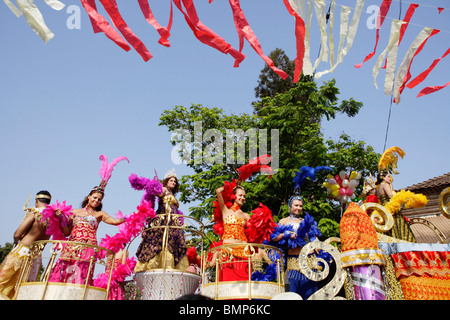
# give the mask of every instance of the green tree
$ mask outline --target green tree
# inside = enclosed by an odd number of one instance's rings
[[[283,79],[278,75],[266,64],[264,66],[260,73],[258,82],[258,86],[254,88],[256,98],[261,99],[267,97],[274,97],[276,94],[287,91],[296,86],[293,83],[293,78],[295,66],[295,62],[289,59],[289,58],[282,49],[278,48],[269,53],[268,57],[272,60],[275,66],[281,69],[287,73],[290,77]]]
[[[13,248],[13,244],[8,242],[6,242],[4,246],[0,246],[0,263],[2,262]]]

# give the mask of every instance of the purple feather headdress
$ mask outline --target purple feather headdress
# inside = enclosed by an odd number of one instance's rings
[[[111,177],[112,172],[114,168],[117,163],[123,160],[126,160],[129,164],[129,160],[125,157],[123,156],[115,158],[111,163],[108,163],[108,158],[104,155],[100,155],[99,159],[103,162],[100,169],[99,174],[101,178],[101,182],[99,187],[93,188],[99,191],[104,192],[106,186],[108,182]]]

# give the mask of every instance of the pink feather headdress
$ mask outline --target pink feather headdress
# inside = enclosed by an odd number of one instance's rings
[[[100,155],[99,159],[103,162],[102,163],[99,173],[101,180],[99,187],[93,188],[99,191],[104,192],[106,186],[108,182],[111,177],[112,172],[114,168],[117,163],[123,160],[126,160],[129,164],[129,160],[125,157],[123,156],[115,158],[111,163],[108,163],[108,158],[104,155]]]

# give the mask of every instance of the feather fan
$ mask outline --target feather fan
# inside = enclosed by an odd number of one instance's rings
[[[252,174],[257,172],[259,171],[264,172],[269,174],[269,178],[272,176],[273,172],[272,168],[267,164],[271,161],[271,156],[269,155],[263,155],[249,161],[249,163],[242,166],[238,169],[237,170],[239,174],[239,176],[238,180],[240,181],[244,181],[249,178]]]

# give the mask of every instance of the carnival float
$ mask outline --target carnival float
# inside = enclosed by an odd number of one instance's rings
[[[168,171],[161,183],[156,174],[153,180],[131,174],[128,181],[135,190],[145,191],[142,199],[135,212],[124,217],[120,215],[119,233],[102,239],[99,244],[81,239],[93,237],[93,229],[85,226],[76,231],[83,234],[74,240],[72,233],[68,239],[62,230],[68,224],[73,210],[65,202],[48,205],[41,215],[47,221],[47,231],[53,238],[34,242],[20,271],[13,300],[100,300],[109,299],[172,300],[195,294],[214,300],[255,299],[269,300],[286,298],[288,293],[305,300],[359,300],[450,299],[450,238],[429,222],[425,224],[440,236],[440,243],[416,243],[410,224],[422,221],[407,221],[400,212],[406,208],[418,208],[426,205],[427,197],[404,190],[393,192],[391,174],[396,174],[398,156],[403,157],[404,151],[395,146],[385,151],[379,162],[377,181],[370,177],[364,182],[363,201],[353,196],[361,176],[358,172],[329,174],[323,184],[330,198],[340,203],[344,207],[340,223],[340,237],[318,240],[321,234],[313,217],[306,212],[301,219],[294,207],[302,202],[301,187],[306,178],[316,182],[315,172],[333,170],[328,167],[301,167],[294,178],[294,192],[290,199],[291,215],[275,224],[269,208],[261,204],[248,215],[240,210],[245,191],[240,184],[253,174],[265,170],[270,179],[269,155],[259,157],[238,169],[239,176],[218,189],[213,213],[214,231],[221,240],[205,247],[205,224],[180,212],[175,195],[178,185],[175,170]],[[103,192],[115,164],[127,158],[116,159],[110,164],[101,156],[103,163],[101,171]],[[449,219],[449,187],[441,192],[439,199],[440,211]],[[142,240],[134,258],[129,258],[127,248],[136,239]]]

